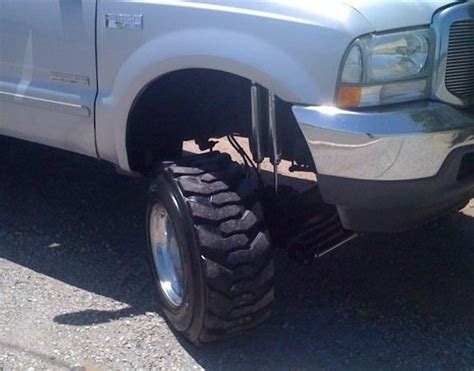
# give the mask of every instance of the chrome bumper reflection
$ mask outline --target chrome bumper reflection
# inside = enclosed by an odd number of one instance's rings
[[[293,106],[293,112],[307,141],[314,158],[318,173],[326,175],[357,179],[386,181],[418,179],[431,177],[437,174],[448,155],[454,150],[460,147],[474,144],[474,112],[457,109],[446,104],[425,102],[400,106],[395,106],[384,110],[356,112],[342,110],[332,107],[311,107]]]

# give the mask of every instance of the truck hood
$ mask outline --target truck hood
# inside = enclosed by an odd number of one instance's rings
[[[467,1],[469,0],[265,0],[250,0],[244,1],[238,0],[146,0],[177,4],[194,4],[194,6],[226,11],[255,12],[259,15],[283,17],[283,19],[302,21],[318,24],[328,24],[339,21],[340,27],[350,28],[354,19],[358,17],[367,23],[366,27],[372,31],[382,31],[430,24],[434,13],[439,9],[448,5]]]
[[[344,3],[350,6],[357,11],[363,16],[372,24],[376,31],[382,31],[391,29],[411,27],[430,24],[434,13],[440,8],[450,4],[465,1],[463,0],[373,0],[343,0]]]

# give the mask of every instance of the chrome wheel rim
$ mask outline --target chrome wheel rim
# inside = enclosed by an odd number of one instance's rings
[[[150,214],[150,240],[154,266],[159,278],[159,282],[162,292],[167,300],[172,306],[177,307],[182,306],[184,295],[184,281],[183,264],[179,245],[174,225],[167,211],[162,205],[157,203],[153,207]]]

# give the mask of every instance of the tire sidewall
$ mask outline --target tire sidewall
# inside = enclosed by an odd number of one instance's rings
[[[146,214],[147,240],[149,259],[157,291],[165,314],[175,330],[186,335],[191,341],[196,341],[204,322],[205,294],[205,289],[200,251],[195,234],[194,224],[184,197],[172,177],[164,171],[154,179],[151,188]],[[175,229],[183,263],[184,283],[184,291],[183,304],[178,307],[172,306],[165,297],[161,287],[158,270],[154,262],[151,246],[150,231],[150,217],[152,208],[157,203],[161,204],[167,210]]]

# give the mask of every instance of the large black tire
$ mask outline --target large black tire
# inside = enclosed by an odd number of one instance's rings
[[[274,270],[270,243],[261,208],[257,199],[254,185],[245,177],[242,167],[225,154],[215,152],[183,158],[177,162],[162,164],[152,179],[146,224],[150,226],[150,211],[157,202],[163,205],[169,214],[175,229],[183,263],[184,279],[184,303],[178,307],[171,305],[164,295],[159,279],[160,273],[151,253],[150,232],[148,230],[150,254],[156,284],[164,312],[172,328],[196,344],[214,341],[236,335],[261,323],[268,317],[274,294],[273,282]]]

